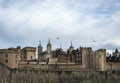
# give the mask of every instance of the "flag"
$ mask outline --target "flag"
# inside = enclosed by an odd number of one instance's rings
[[[59,37],[56,38],[59,39]]]
[[[93,42],[97,42],[93,39],[92,40]]]

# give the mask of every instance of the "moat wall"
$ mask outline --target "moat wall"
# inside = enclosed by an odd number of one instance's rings
[[[120,81],[120,71],[105,72],[85,71],[79,71],[75,72],[74,70],[74,72],[70,71],[51,71],[35,70],[36,69],[28,70],[10,70],[7,68],[3,66],[4,67],[0,67],[0,83],[119,83]]]

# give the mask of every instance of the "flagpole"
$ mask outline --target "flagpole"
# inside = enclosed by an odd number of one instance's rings
[[[58,44],[60,47],[61,48],[60,38],[58,37],[57,36]]]
[[[92,39],[90,40],[92,41],[91,44],[95,44],[96,42],[96,40]],[[95,46],[93,45],[90,46],[93,48],[92,46]]]

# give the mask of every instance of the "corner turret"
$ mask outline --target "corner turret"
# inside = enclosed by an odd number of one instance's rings
[[[50,42],[50,38],[49,38],[47,46],[47,53],[50,55],[52,55],[52,46]]]
[[[39,41],[38,50],[38,60],[42,59],[42,48],[43,50],[40,39]]]

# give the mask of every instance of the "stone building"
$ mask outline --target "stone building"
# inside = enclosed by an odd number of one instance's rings
[[[18,46],[15,48],[1,49],[0,50],[0,62],[5,65],[11,68],[18,68],[18,64],[21,62],[25,61],[29,61],[32,60],[30,61],[36,60],[36,48],[34,47],[24,47],[22,50],[20,46]]]
[[[68,56],[66,52],[62,50],[64,49],[60,48],[58,49],[57,49],[53,51],[52,52],[53,57],[56,58],[57,58],[58,63],[66,63],[67,61],[67,56]]]
[[[21,51],[21,56],[24,61],[36,60],[36,48],[34,47],[24,47]]]
[[[44,53],[42,49],[44,48],[42,48],[41,41],[40,42],[38,48],[38,60],[41,61],[39,60],[44,60],[48,58],[52,58],[52,46],[50,42],[50,38],[48,41],[46,52],[45,50]]]
[[[41,68],[43,64],[44,64],[46,68],[50,66],[47,65],[54,65],[58,64],[61,66],[57,68],[71,68],[88,69],[92,69],[102,71],[106,71],[106,50],[104,49],[99,49],[95,51],[93,51],[91,47],[82,47],[75,49],[74,48],[71,41],[71,44],[67,51],[63,51],[63,49],[61,48],[54,50],[52,50],[52,45],[49,38],[47,46],[47,48],[44,52],[40,41],[37,49],[38,51],[38,60],[36,57],[36,47],[25,47],[21,49],[19,46],[15,48],[1,49],[0,52],[0,62],[6,65],[11,68],[18,68],[18,64],[19,66],[24,65],[32,67],[30,68],[38,67],[36,68]],[[34,66],[30,66],[33,64],[35,64]],[[65,65],[62,65],[63,64]]]
[[[21,53],[20,52],[21,48],[19,47],[15,48],[11,48],[5,49],[0,49],[0,62],[7,66],[11,68],[18,68],[18,64],[20,60],[20,55]]]
[[[39,62],[44,61],[46,61],[46,64],[56,64],[57,62],[57,58],[54,57],[53,59],[53,57],[52,44],[51,46],[50,38],[49,38],[46,51],[43,51],[42,49],[41,40],[38,47],[38,60]]]
[[[81,48],[72,51],[70,55],[70,61],[71,61],[77,65],[82,65],[82,68],[85,69],[93,69],[102,71],[106,71],[106,67],[105,69],[106,63],[106,50],[105,49],[101,49],[94,51],[93,51],[91,47],[79,47]]]
[[[100,49],[96,51],[96,68],[100,70],[101,71],[106,71],[106,50],[104,49]]]
[[[81,48],[82,60],[82,62],[83,68],[92,69],[103,71],[106,71],[105,65],[106,67],[106,50],[104,49],[100,49],[94,52],[92,49],[93,48],[87,47],[89,48]]]
[[[68,50],[67,51],[67,52],[62,50],[62,48],[57,49],[53,51],[52,48],[52,46],[49,39],[47,46],[47,50],[43,52],[42,53],[42,48],[41,43],[39,44],[38,49],[38,56],[41,57],[45,56],[43,57],[45,58],[41,58],[42,59],[47,60],[48,57],[49,59],[50,61],[52,61],[51,59],[58,58],[56,59],[58,64],[69,64],[82,65],[82,68],[85,69],[93,69],[97,70],[104,71],[106,70],[105,65],[106,67],[106,51],[105,49],[101,49],[94,51],[93,51],[91,47],[82,47],[75,49],[74,48],[71,41],[71,44]],[[40,58],[39,59],[40,60]]]
[[[41,41],[39,41],[38,50],[38,60],[45,58],[42,56],[42,54],[43,48],[41,44]]]
[[[79,64],[82,65],[82,57],[81,50],[77,49],[72,51],[72,55],[74,56],[74,59],[75,64]],[[71,58],[72,59],[73,59],[73,57]],[[72,61],[73,61],[74,60],[72,60]]]
[[[108,63],[109,62],[120,62],[120,53],[118,49],[116,48],[114,52],[113,51],[112,56],[110,53],[110,55],[106,57]]]
[[[114,53],[113,51],[113,56],[118,57],[120,57],[120,53],[118,49],[116,48]]]

